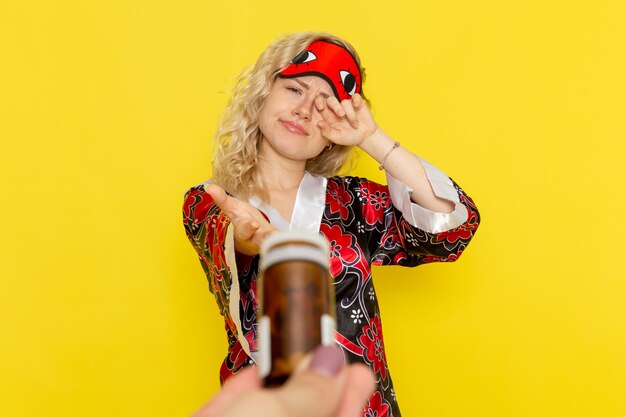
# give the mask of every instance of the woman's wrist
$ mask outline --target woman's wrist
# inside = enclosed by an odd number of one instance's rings
[[[378,127],[375,132],[371,135],[365,138],[358,147],[365,152],[375,159],[377,162],[381,163],[383,159],[386,152],[394,145],[395,141]]]

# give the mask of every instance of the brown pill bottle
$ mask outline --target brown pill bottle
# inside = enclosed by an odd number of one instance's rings
[[[329,269],[329,246],[327,240],[320,235],[289,231],[274,233],[263,242],[261,249],[259,287],[258,337],[259,347],[257,359],[260,374],[266,386],[278,386],[285,382],[305,355],[320,345],[331,345],[335,343],[335,304],[334,289]]]

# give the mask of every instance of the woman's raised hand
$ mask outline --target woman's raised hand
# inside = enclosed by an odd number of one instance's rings
[[[340,145],[353,146],[358,146],[368,137],[376,132],[377,126],[369,109],[359,94],[355,93],[351,99],[346,99],[339,102],[335,95],[325,98],[321,95],[315,98],[315,106],[324,119],[320,121],[316,124],[320,129],[323,136],[332,142]]]
[[[215,184],[205,185],[205,190],[212,198],[222,211],[231,221],[234,228],[235,248],[238,252],[248,255],[255,255],[259,253],[261,244],[265,238],[279,230],[268,222],[258,209],[247,203],[226,194],[223,188]]]

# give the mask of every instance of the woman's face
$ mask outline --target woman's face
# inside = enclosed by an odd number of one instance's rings
[[[327,97],[333,96],[332,87],[323,79],[316,76],[304,76],[293,78],[277,78],[264,102],[259,115],[259,126],[262,134],[261,155],[265,157],[278,156],[292,160],[305,162],[319,154],[329,142],[322,135],[316,123],[323,118],[314,105],[315,98],[320,95]]]

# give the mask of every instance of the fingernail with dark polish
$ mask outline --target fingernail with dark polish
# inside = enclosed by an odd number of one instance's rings
[[[344,365],[344,358],[341,349],[335,345],[330,346],[321,346],[316,349],[313,357],[310,363],[309,368],[321,374],[328,376],[332,376],[337,375]]]

